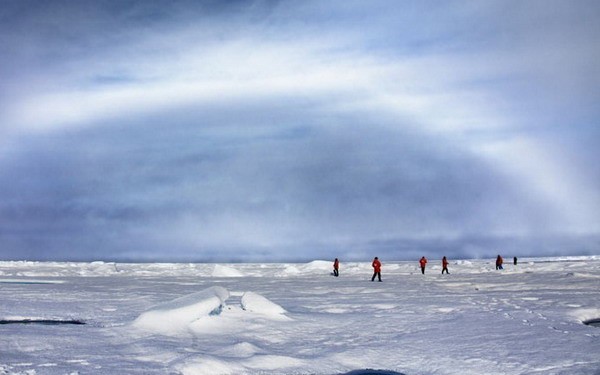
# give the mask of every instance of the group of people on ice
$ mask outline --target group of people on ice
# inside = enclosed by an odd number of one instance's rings
[[[377,256],[372,260],[372,267],[374,271],[371,281],[374,281],[376,277],[380,283],[382,281],[381,276],[381,263]],[[443,256],[442,261],[442,274],[449,274],[448,265],[449,263],[446,256]],[[339,259],[335,258],[333,265],[333,275],[337,277],[339,276]],[[420,266],[422,274],[426,274],[425,273],[426,266],[428,262],[424,255],[419,261]],[[496,270],[503,270],[503,258],[498,254],[496,261]],[[517,265],[517,257],[514,257],[513,260],[514,265]]]
[[[440,273],[444,274],[445,271],[447,275],[448,273],[449,275],[448,266],[449,262],[448,261],[446,256],[445,255],[442,259],[442,272]],[[419,261],[422,274],[425,274],[425,270],[427,263],[427,259],[423,256]]]
[[[503,268],[503,257],[502,259],[501,255],[498,255],[496,259],[496,270],[502,270]],[[513,263],[516,267],[518,261],[517,257],[514,257],[513,259]]]

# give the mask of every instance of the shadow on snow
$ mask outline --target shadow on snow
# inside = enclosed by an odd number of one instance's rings
[[[590,326],[599,327],[600,329],[600,318],[595,318],[597,319],[592,319],[584,321],[583,320],[583,324]]]
[[[86,323],[82,321],[76,320],[62,320],[40,319],[22,319],[18,320],[14,319],[15,320],[0,320],[0,324],[29,324],[52,325],[85,325]]]
[[[355,370],[342,374],[338,374],[341,375],[405,375],[403,374],[398,372],[386,370],[385,370],[363,369],[365,370]]]

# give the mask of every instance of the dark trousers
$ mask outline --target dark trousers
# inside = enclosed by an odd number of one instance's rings
[[[449,274],[448,268],[447,267],[443,267],[442,273],[443,275],[444,271],[448,274]]]
[[[425,274],[425,266],[422,266],[421,268],[422,274]]]
[[[333,272],[334,276],[337,277],[339,276],[339,273],[338,269],[334,269]]]
[[[376,276],[378,277],[378,281],[382,281],[381,278],[381,273],[379,272],[374,272],[373,277],[372,275],[372,280],[370,281],[374,281]]]

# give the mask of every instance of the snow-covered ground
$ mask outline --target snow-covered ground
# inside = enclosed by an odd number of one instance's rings
[[[600,328],[581,324],[584,320],[600,318],[600,256],[522,259],[518,265],[506,264],[504,271],[496,271],[493,260],[450,261],[450,275],[441,275],[440,261],[431,259],[426,274],[421,276],[417,262],[383,262],[383,282],[371,282],[371,263],[342,263],[338,279],[330,275],[331,261],[316,261],[305,264],[149,264],[0,262],[0,370],[1,374],[343,374],[365,369],[377,369],[406,374],[600,374]],[[87,324],[17,324],[23,320],[82,321]]]

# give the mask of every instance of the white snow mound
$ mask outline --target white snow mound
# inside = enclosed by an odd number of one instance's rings
[[[234,268],[217,264],[214,267],[212,275],[214,277],[240,277],[244,276],[241,272]]]
[[[281,273],[282,276],[286,276],[303,274],[310,273],[321,274],[325,272],[331,271],[333,268],[333,261],[316,260],[308,263],[302,264],[297,264],[287,265]]]
[[[302,266],[302,269],[308,271],[328,271],[332,269],[333,269],[333,261],[318,260],[314,260]]]
[[[229,292],[223,287],[216,286],[160,304],[148,310],[140,315],[133,323],[134,327],[159,333],[168,334],[183,330],[192,322],[206,316],[219,314],[226,301],[229,297]]]
[[[257,313],[276,320],[288,320],[289,318],[284,315],[287,311],[277,304],[271,301],[265,297],[259,294],[252,292],[245,292],[241,299],[241,305],[244,310],[250,312]]]
[[[570,315],[583,322],[588,320],[597,319],[600,317],[600,309],[594,308],[586,308],[582,309],[577,309],[573,311]]]

